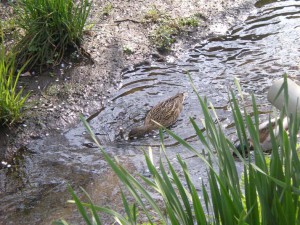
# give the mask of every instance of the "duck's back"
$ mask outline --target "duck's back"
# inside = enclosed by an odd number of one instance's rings
[[[179,115],[183,108],[183,102],[185,98],[185,94],[183,93],[178,93],[178,94],[158,104],[151,109],[148,113],[145,120],[145,126],[150,125],[157,128],[160,127],[151,120],[153,120],[162,125],[166,127],[168,127],[175,123]]]

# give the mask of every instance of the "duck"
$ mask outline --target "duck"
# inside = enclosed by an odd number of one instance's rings
[[[270,122],[273,130],[273,132],[275,137],[278,137],[279,133],[279,126],[277,123],[278,119],[279,121],[279,116],[278,118],[274,118],[270,120],[272,121],[266,121],[260,124],[259,127],[259,140],[261,148],[264,152],[270,152],[272,149],[272,144],[269,127]],[[248,153],[247,151],[247,147],[248,146],[239,144],[236,148],[242,156],[243,153],[241,152],[245,151],[246,155]],[[289,121],[288,117],[284,117],[282,121],[283,129],[287,131],[288,129]],[[254,147],[253,140],[248,138],[249,150],[254,150]],[[235,152],[234,155],[236,156]]]
[[[166,100],[159,103],[152,108],[147,114],[143,126],[135,127],[129,132],[128,137],[130,139],[141,137],[150,132],[158,129],[162,126],[167,127],[169,127],[174,124],[177,120],[180,114],[183,109],[183,103],[187,95],[188,94],[184,92],[182,93],[178,93],[174,96]]]

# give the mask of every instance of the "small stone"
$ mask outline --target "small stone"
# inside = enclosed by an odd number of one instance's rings
[[[29,73],[28,71],[24,73],[19,76],[24,77],[31,76],[30,71]]]

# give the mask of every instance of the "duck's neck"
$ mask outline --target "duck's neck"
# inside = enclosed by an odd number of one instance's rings
[[[154,127],[149,125],[144,125],[146,126],[141,126],[137,128],[138,130],[141,134],[142,135],[144,135],[152,131],[153,129],[154,131]]]
[[[147,126],[142,126],[133,128],[130,133],[130,137],[132,135],[134,137],[141,137],[150,132],[155,129],[152,127],[154,126],[149,126],[149,125]]]

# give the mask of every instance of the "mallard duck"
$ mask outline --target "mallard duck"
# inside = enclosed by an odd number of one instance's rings
[[[259,137],[260,145],[262,149],[264,152],[268,152],[272,150],[272,144],[270,134],[269,125],[269,121],[265,121],[265,122],[259,125]],[[276,138],[279,134],[279,125],[277,124],[277,120],[280,118],[274,118],[270,121],[274,134],[274,135]],[[236,147],[240,154],[242,154],[243,149],[247,155],[246,148],[247,148],[246,145],[237,145]],[[283,128],[284,130],[288,130],[288,125],[289,121],[287,117],[285,117],[282,122]],[[248,140],[249,144],[250,150],[254,150],[254,148],[253,141],[250,139]]]
[[[128,135],[129,139],[133,139],[135,137],[140,137],[152,131],[160,128],[159,124],[165,127],[169,127],[175,123],[177,119],[183,108],[183,103],[186,96],[186,93],[179,93],[174,96],[164,101],[159,103],[150,110],[147,115],[143,126],[133,128],[129,133]]]

